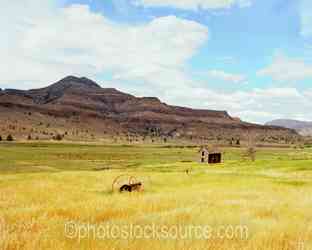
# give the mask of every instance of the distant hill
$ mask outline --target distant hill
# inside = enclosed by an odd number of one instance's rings
[[[69,76],[45,88],[24,91],[11,89],[0,90],[0,135],[5,136],[11,133],[15,138],[50,139],[58,135],[71,140],[99,140],[110,139],[116,141],[126,140],[131,142],[154,141],[185,140],[199,142],[214,140],[219,142],[243,137],[248,133],[255,133],[261,141],[275,142],[290,141],[299,136],[294,130],[278,127],[266,126],[244,122],[237,118],[233,118],[225,111],[203,110],[167,105],[155,97],[137,97],[117,90],[113,88],[103,88],[92,80],[82,77]]]
[[[303,121],[287,119],[277,119],[279,120],[274,120],[270,122],[266,123],[266,125],[274,126],[278,126],[296,130],[298,133],[304,136],[312,136],[312,122]]]

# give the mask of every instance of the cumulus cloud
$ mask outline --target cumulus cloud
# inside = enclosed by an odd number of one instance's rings
[[[162,101],[172,104],[197,108],[224,110],[228,111],[233,117],[240,117],[244,120],[252,122],[264,123],[271,120],[281,118],[291,118],[295,119],[299,117],[305,117],[306,120],[312,120],[312,115],[305,111],[312,109],[312,90],[304,92],[292,87],[284,87],[256,88],[244,91],[240,90],[229,92],[225,90],[217,90],[205,87],[200,87],[187,75],[180,72],[167,72],[169,75],[160,75],[148,81],[147,79],[142,80],[138,79],[134,82],[140,82],[145,84],[133,86],[126,86],[121,83],[118,87],[122,88],[126,91],[141,96],[147,95],[160,97]],[[166,82],[169,84],[160,84]]]
[[[103,85],[118,88],[124,91],[143,96],[157,96],[167,103],[200,108],[228,110],[233,116],[240,116],[246,120],[263,122],[273,118],[301,116],[305,115],[306,119],[312,119],[304,111],[312,109],[311,92],[307,91],[303,93],[294,88],[275,88],[228,92],[215,90],[198,86],[187,70],[187,62],[209,38],[208,28],[198,23],[171,16],[156,18],[149,22],[136,25],[122,25],[113,22],[100,13],[92,12],[87,5],[72,5],[65,8],[60,8],[51,0],[12,0],[3,4],[4,8],[0,8],[0,28],[6,32],[0,33],[0,84],[10,87],[25,88],[41,87],[70,74],[92,77],[109,72],[114,78]],[[301,78],[301,74],[311,75],[310,66],[300,60],[295,60],[285,57],[275,59],[272,65],[258,74],[271,75],[276,79],[284,80],[286,73],[287,79],[296,79]],[[244,80],[244,76],[231,74],[220,70],[211,73],[228,81],[239,82]],[[235,1],[223,1],[233,6]],[[193,7],[197,8],[200,4],[199,0]]]
[[[193,88],[188,86],[177,91],[171,90],[171,94],[166,95],[166,101],[176,103],[182,105],[186,105],[201,108],[212,108],[222,110],[226,110],[233,116],[241,117],[244,120],[263,123],[272,119],[285,118],[292,118],[305,117],[306,120],[312,120],[312,116],[305,111],[312,109],[312,101],[310,96],[311,92],[303,93],[294,88],[276,88],[254,89],[247,91],[235,91],[231,92],[219,91],[203,88]]]
[[[237,83],[242,83],[246,82],[246,78],[247,79],[245,75],[237,74],[233,74],[225,72],[221,70],[211,70],[209,71],[208,72],[208,76],[212,77],[213,78],[221,80],[226,82]]]
[[[136,0],[133,2],[137,5],[139,5],[147,7],[171,7],[179,9],[188,10],[197,10],[201,8],[202,9],[210,9],[214,10],[221,9],[226,9],[230,8],[234,6],[237,6],[241,8],[248,7],[252,5],[252,1],[250,0],[177,0]]]
[[[273,59],[273,60],[272,64],[265,68],[257,72],[258,76],[267,76],[272,77],[273,80],[280,81],[285,81],[289,82],[303,80],[307,78],[312,78],[312,65],[306,63],[303,59],[297,58],[291,58],[286,56],[282,54],[277,54]]]
[[[10,24],[5,30],[18,29],[17,33],[9,34],[7,46],[1,46],[1,62],[0,77],[2,82],[11,82],[23,80],[40,80],[44,81],[57,78],[67,74],[75,74],[93,75],[106,71],[110,71],[117,75],[127,75],[133,78],[159,73],[162,69],[171,69],[176,71],[183,67],[186,62],[208,38],[208,29],[204,26],[192,21],[180,19],[174,16],[170,16],[157,18],[148,23],[134,26],[120,25],[112,22],[103,15],[92,12],[87,5],[72,5],[62,9],[45,8],[46,15],[36,15],[36,8],[30,9],[35,13],[28,13],[28,7],[24,16],[21,12],[21,18]],[[18,69],[16,74],[12,74],[12,68]],[[13,6],[18,6],[17,1],[12,0]],[[26,22],[21,27],[21,20]],[[2,10],[0,10],[0,14],[6,15]],[[31,14],[34,14],[32,18],[28,19]],[[36,0],[28,0],[32,3]]]

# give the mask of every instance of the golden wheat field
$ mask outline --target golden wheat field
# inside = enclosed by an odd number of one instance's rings
[[[0,144],[0,249],[99,249],[103,250],[122,249],[140,250],[145,249],[268,249],[276,250],[312,249],[312,149],[258,149],[256,161],[241,160],[242,149],[225,149],[224,163],[217,165],[205,165],[197,163],[197,148],[168,146],[124,146],[64,144],[19,144]],[[113,180],[120,175],[127,176],[134,176],[144,183],[144,191],[129,193],[112,192]]]

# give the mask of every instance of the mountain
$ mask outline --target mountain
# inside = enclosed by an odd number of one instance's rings
[[[277,119],[279,120],[274,120],[270,122],[266,123],[266,125],[273,126],[278,126],[293,129],[295,130],[300,134],[304,136],[312,136],[312,122],[303,121],[287,119]]]
[[[219,141],[228,141],[232,139],[244,139],[247,134],[256,135],[258,140],[265,142],[288,142],[298,139],[298,134],[293,130],[280,127],[259,125],[244,122],[237,118],[233,118],[225,111],[203,110],[167,105],[155,97],[137,97],[117,90],[113,88],[103,88],[92,80],[82,77],[69,76],[45,88],[28,90],[18,90],[12,89],[0,90],[0,135],[5,136],[9,133],[20,139],[28,137],[40,139],[48,139],[60,135],[71,140],[85,140],[98,139],[119,141],[126,140],[131,141],[184,140],[198,142],[210,140]]]

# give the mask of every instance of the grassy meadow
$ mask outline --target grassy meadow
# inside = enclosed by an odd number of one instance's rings
[[[241,157],[244,149],[236,148],[224,148],[224,163],[216,165],[198,164],[198,148],[177,146],[149,145],[145,146],[45,143],[0,143],[0,249],[85,249],[116,250],[127,249],[131,250],[152,249],[250,249],[299,250],[312,249],[312,149],[274,148],[265,148],[257,149],[256,161],[252,162]],[[90,225],[92,230],[103,225],[138,225],[143,227],[149,225],[173,227],[177,225],[186,227],[190,225],[209,226],[210,232],[209,237],[168,238],[103,237],[103,231],[86,235],[85,225]],[[144,182],[144,192],[126,193],[112,192],[112,184],[115,178],[121,175],[133,176]],[[68,234],[68,223],[75,223],[73,234]],[[247,232],[243,238],[239,229],[243,226]]]

